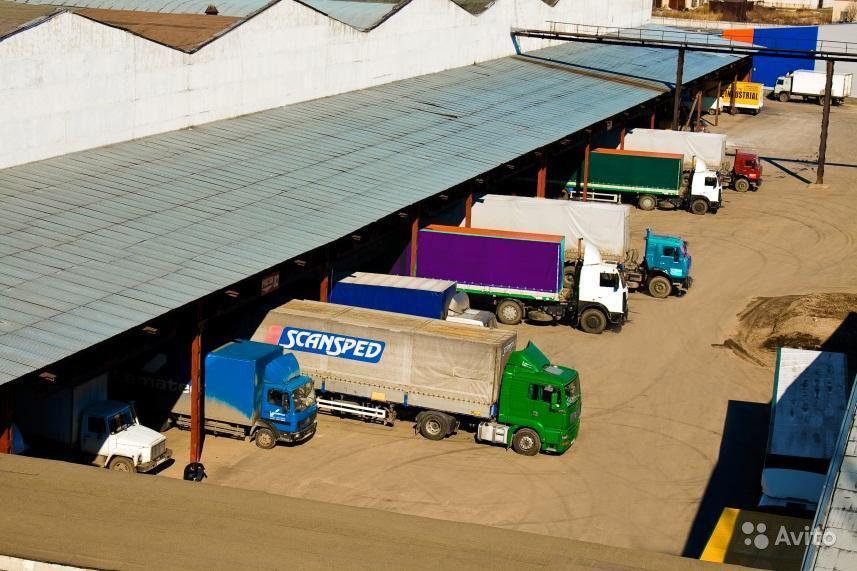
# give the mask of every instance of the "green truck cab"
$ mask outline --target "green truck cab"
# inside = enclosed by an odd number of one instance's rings
[[[503,375],[499,400],[498,422],[510,426],[508,442],[517,452],[526,455],[535,455],[540,451],[562,453],[568,449],[577,437],[580,425],[581,405],[580,383],[577,371],[560,365],[553,365],[534,343],[530,342],[525,349],[513,352],[509,357]]]

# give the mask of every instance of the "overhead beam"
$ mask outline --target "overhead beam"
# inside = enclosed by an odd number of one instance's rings
[[[652,34],[651,30],[607,28],[611,35],[576,31],[572,32],[562,32],[532,29],[521,29],[512,31],[513,38],[524,37],[553,40],[577,41],[582,42],[635,47],[649,47],[681,50],[688,49],[695,52],[714,53],[741,56],[759,56],[795,59],[830,59],[857,63],[857,44],[840,43],[842,51],[810,50],[764,47],[731,42],[725,43],[721,40],[717,43],[711,43],[691,40],[687,39],[700,34],[691,34],[673,33],[677,39],[668,39],[666,35],[656,37],[652,35],[643,37],[643,33]]]

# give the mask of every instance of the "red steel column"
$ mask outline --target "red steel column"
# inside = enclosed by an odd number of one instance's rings
[[[823,185],[825,169],[827,140],[828,136],[830,110],[832,95],[832,85],[834,70],[834,60],[831,59],[826,61],[826,81],[823,100],[823,111],[818,158],[817,175],[816,184]]]
[[[652,111],[650,119],[650,129],[655,129],[656,127],[656,115],[655,111]]]
[[[624,150],[625,148],[626,125],[626,123],[623,123],[620,133],[620,150]]]
[[[465,227],[470,228],[471,226],[472,216],[473,192],[469,192],[465,200]]]
[[[191,411],[190,426],[191,432],[189,462],[200,462],[204,433],[204,412],[203,408],[204,390],[202,364],[202,346],[201,342],[202,326],[198,317],[191,344]]]
[[[718,126],[719,122],[719,116],[721,112],[721,104],[722,88],[722,84],[719,79],[717,84],[716,99],[716,107],[715,122],[715,126]]]
[[[697,98],[696,121],[696,126],[694,131],[698,131],[701,124],[701,117],[702,95],[702,89],[700,88],[697,92]]]
[[[417,267],[418,240],[420,221],[420,213],[418,209],[412,222],[411,229],[410,260],[410,276],[416,276]]]
[[[329,291],[329,287],[330,265],[328,259],[326,259],[322,267],[322,276],[319,287],[319,300],[325,303],[328,301]],[[329,258],[329,254],[326,254],[327,258]]]
[[[0,388],[0,453],[5,454],[11,454],[13,449],[13,427],[12,418],[13,414],[12,399],[12,392],[9,387],[4,388]]]
[[[735,115],[737,111],[737,84],[738,76],[736,72],[733,76],[733,80],[731,85],[730,96],[730,114]]]
[[[545,154],[542,154],[540,161],[540,165],[538,170],[537,177],[536,198],[545,198],[546,192],[547,168],[547,158]]]
[[[582,200],[587,202],[588,196],[589,168],[591,145],[591,141],[588,136],[587,143],[585,149],[584,160],[583,189]]]

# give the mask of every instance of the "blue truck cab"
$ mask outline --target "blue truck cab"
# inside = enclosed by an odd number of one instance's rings
[[[204,405],[205,425],[206,431],[254,439],[257,447],[271,449],[279,442],[291,443],[304,441],[315,433],[317,409],[312,379],[301,374],[296,357],[292,354],[284,354],[281,346],[243,340],[228,343],[209,353],[205,358]],[[189,391],[186,398],[181,398],[173,411],[179,414],[178,425],[189,422]]]
[[[670,295],[674,288],[686,290],[690,288],[692,284],[690,273],[692,259],[688,252],[687,242],[679,237],[667,235],[654,234],[651,229],[646,229],[645,255],[641,265],[644,275],[644,282],[649,292],[653,297],[664,298]]]

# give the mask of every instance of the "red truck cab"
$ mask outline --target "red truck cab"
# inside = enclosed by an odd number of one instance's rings
[[[736,151],[732,172],[732,185],[734,189],[740,192],[745,192],[751,190],[756,191],[761,184],[762,180],[762,167],[758,155],[752,153]]]

